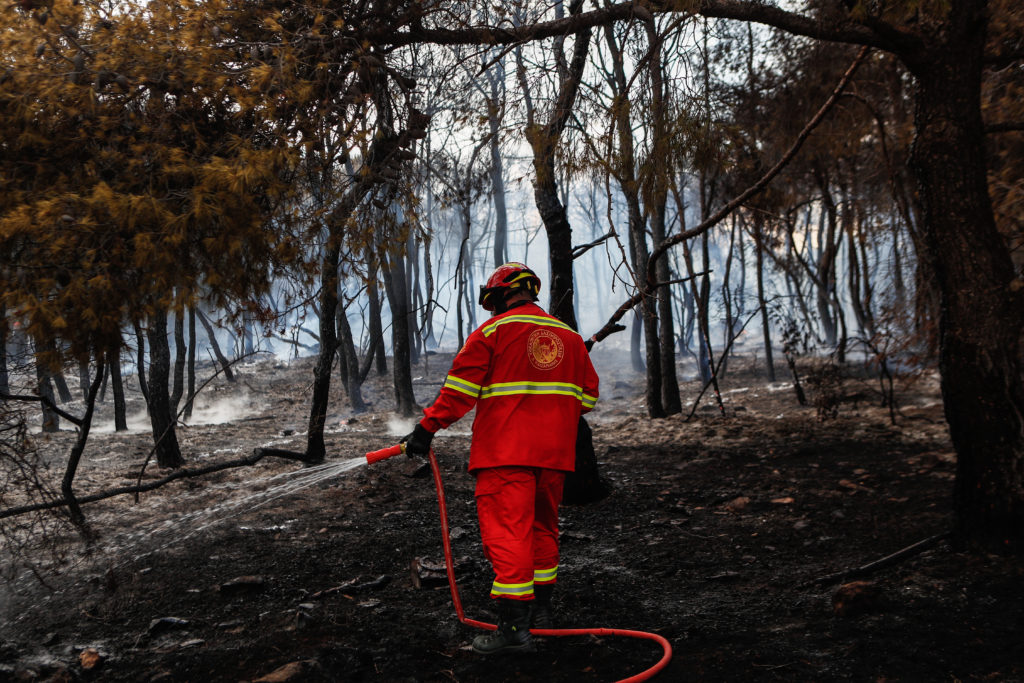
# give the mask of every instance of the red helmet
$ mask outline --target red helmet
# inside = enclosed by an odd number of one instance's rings
[[[509,295],[519,291],[527,291],[535,301],[539,293],[541,282],[537,275],[523,263],[511,262],[499,266],[489,278],[485,286],[480,287],[479,303],[486,311],[495,311],[497,302],[506,300]]]

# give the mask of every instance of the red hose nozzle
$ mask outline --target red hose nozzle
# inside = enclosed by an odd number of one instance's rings
[[[373,464],[377,462],[405,452],[405,444],[396,444],[396,445],[375,451],[366,453],[366,459],[368,464]]]

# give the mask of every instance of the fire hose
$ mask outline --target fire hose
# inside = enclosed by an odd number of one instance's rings
[[[672,656],[672,649],[668,640],[657,634],[642,631],[610,628],[563,628],[559,629],[531,629],[531,633],[540,636],[579,636],[584,635],[629,637],[656,641],[663,648],[663,656],[655,665],[640,673],[621,680],[616,683],[637,683],[648,680],[667,666]],[[470,619],[465,616],[455,578],[444,489],[436,456],[431,448],[428,457],[438,498],[446,571],[453,603],[458,619],[463,624],[485,630],[497,630],[497,625]],[[404,453],[404,444],[399,444],[387,448],[367,453],[366,458],[368,464],[373,464],[382,460]]]

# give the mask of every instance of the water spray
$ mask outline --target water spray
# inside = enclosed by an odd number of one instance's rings
[[[438,498],[446,571],[454,607],[459,621],[466,625],[486,630],[496,630],[498,625],[470,619],[465,616],[455,578],[444,489],[437,460],[432,448],[427,455],[429,461]],[[648,680],[667,666],[672,656],[672,649],[668,640],[657,634],[642,631],[607,628],[579,628],[563,629],[530,629],[531,633],[540,636],[578,636],[585,635],[630,637],[655,641],[663,648],[663,656],[655,665],[640,673],[617,682],[618,683],[637,683]],[[370,465],[405,452],[405,444],[398,444],[390,447],[366,453],[366,463]]]

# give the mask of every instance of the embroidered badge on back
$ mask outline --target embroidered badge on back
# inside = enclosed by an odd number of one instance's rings
[[[529,361],[535,368],[542,370],[550,370],[558,366],[564,357],[564,344],[557,334],[547,329],[537,329],[529,335],[527,343],[527,353]]]

